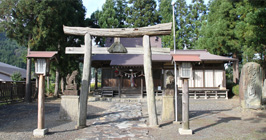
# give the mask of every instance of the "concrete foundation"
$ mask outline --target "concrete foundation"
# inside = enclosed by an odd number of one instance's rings
[[[46,128],[42,129],[35,129],[33,132],[34,137],[44,137],[44,136],[48,131],[48,129]]]
[[[80,96],[72,96],[69,95],[65,96],[61,96],[61,103],[59,117],[62,120],[76,120],[78,119],[79,97]]]
[[[192,135],[193,133],[191,129],[187,129],[179,128],[179,131],[180,135]]]

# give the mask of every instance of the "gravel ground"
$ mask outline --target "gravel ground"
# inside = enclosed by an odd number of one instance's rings
[[[33,130],[37,128],[37,104],[38,103],[34,102],[29,104],[25,103],[13,104],[12,105],[0,106],[0,140],[22,140],[39,139],[41,138],[33,138]],[[76,122],[72,121],[65,121],[59,120],[60,100],[49,100],[45,102],[45,127],[49,129],[49,133],[44,137],[40,139],[48,140],[73,140],[78,137],[79,137],[83,130],[76,130],[75,128]],[[98,117],[100,113],[108,109],[113,103],[109,102],[89,102],[88,105],[88,116],[87,122],[91,121],[96,117]]]
[[[146,128],[149,139],[162,140],[174,140],[183,139],[196,140],[200,139],[213,140],[219,139],[224,140],[233,140],[237,139],[242,140],[266,140],[266,110],[243,110],[238,107],[238,99],[232,99],[228,100],[222,99],[214,100],[216,99],[196,99],[198,100],[190,99],[190,127],[194,133],[192,136],[180,136],[177,129],[182,127],[180,124],[175,124],[171,123],[165,124],[161,124],[161,128]],[[38,139],[33,137],[33,131],[37,126],[37,103],[35,102],[30,104],[22,103],[4,106],[0,106],[0,140],[21,140]],[[87,134],[91,136],[90,128],[88,128],[77,130],[75,128],[76,122],[72,121],[62,121],[58,119],[59,117],[60,100],[48,100],[45,104],[45,126],[49,128],[49,132],[43,139],[48,140],[53,139],[60,140],[64,140],[68,139],[73,140],[77,138],[84,140],[87,139]],[[87,124],[92,124],[98,121],[104,120],[104,114],[113,112],[118,103],[112,102],[105,102],[97,101],[97,102],[88,102],[88,115]],[[135,103],[142,105],[142,118],[147,120],[147,108],[146,103]],[[161,113],[161,101],[157,101],[157,110],[159,116]],[[98,125],[96,129],[104,129],[105,125]],[[120,104],[124,106],[128,103],[124,102]],[[136,130],[127,130],[127,132],[133,132]],[[118,122],[114,122],[116,126]],[[141,131],[145,132],[145,128]],[[107,138],[99,138],[103,140]],[[123,118],[118,119],[123,121]],[[133,103],[130,101],[129,105]],[[110,133],[114,133],[111,130]]]
[[[171,123],[162,125],[159,129],[152,129],[149,134],[153,136],[157,140],[162,140],[166,138],[169,140],[202,140],[262,140],[266,140],[266,110],[242,110],[239,106],[239,99],[233,99],[228,100],[220,99],[217,100],[213,99],[197,99],[199,100],[190,99],[190,127],[193,131],[193,135],[189,136],[181,136],[177,130],[183,126],[180,124],[175,124]],[[157,103],[157,108],[159,115],[161,112],[161,103]]]

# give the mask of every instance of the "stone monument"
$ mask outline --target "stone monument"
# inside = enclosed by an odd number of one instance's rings
[[[171,71],[167,71],[166,76],[167,76],[166,81],[166,85],[163,96],[162,117],[162,122],[166,122],[173,121],[174,119],[175,114],[173,113],[175,112],[174,109],[174,85],[175,81],[174,80],[174,76],[172,72]]]
[[[77,85],[75,79],[75,78],[78,73],[78,71],[76,70],[74,71],[73,71],[71,75],[68,74],[66,78],[66,84],[67,82],[66,89],[65,91],[64,89],[64,94],[65,95],[61,96],[61,103],[59,117],[62,120],[76,120],[78,117],[78,112],[79,98],[78,94]]]
[[[253,62],[249,62],[244,65],[241,71],[241,74],[239,86],[239,93],[240,101],[242,108],[251,109],[257,109],[261,108],[262,98],[262,93],[264,72],[263,71],[259,64]]]
[[[71,75],[69,74],[67,75],[66,80],[66,85],[67,83],[64,93],[64,95],[78,95],[77,85],[75,80],[78,73],[78,71],[76,70],[74,71],[73,71]]]

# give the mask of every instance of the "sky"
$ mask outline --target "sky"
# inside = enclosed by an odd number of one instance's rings
[[[93,12],[97,10],[101,10],[102,6],[105,2],[105,0],[83,0],[83,4],[86,8],[86,18],[89,17],[90,17],[90,16]],[[189,4],[190,4],[192,0],[186,0],[186,3]],[[204,0],[205,2],[205,4],[207,4],[209,0]]]

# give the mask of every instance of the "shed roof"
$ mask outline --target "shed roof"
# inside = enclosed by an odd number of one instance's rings
[[[16,67],[5,63],[0,62],[0,81],[12,81],[10,77],[11,77],[11,75],[15,72],[20,72],[22,76],[22,78],[26,78],[26,70],[21,68]]]
[[[54,57],[55,53],[56,54],[58,53],[55,51],[30,51],[28,55],[26,56],[29,58],[50,58]]]
[[[173,58],[174,61],[181,62],[197,62],[201,61],[200,56],[201,55],[195,54],[172,54]]]
[[[187,54],[194,55],[192,54],[199,55],[201,60],[202,61],[236,61],[237,59],[227,57],[216,55],[210,53],[206,50],[177,50],[175,54],[180,54],[182,55]],[[171,52],[172,54],[174,53],[172,52]]]

